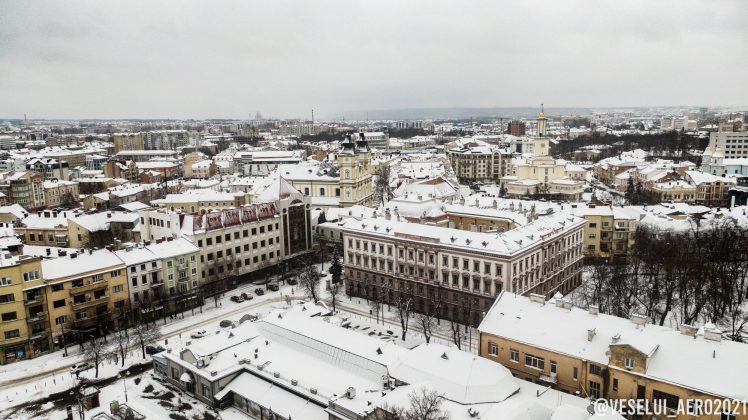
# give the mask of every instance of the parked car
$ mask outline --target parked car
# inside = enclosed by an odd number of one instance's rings
[[[297,280],[293,278],[290,278],[286,280],[286,283],[289,285],[295,285],[299,282]]]
[[[276,284],[270,284],[266,287],[270,290],[273,291],[277,291],[279,290],[279,286]]]
[[[258,289],[254,289],[254,293],[260,296],[264,295],[264,290],[260,288],[256,288]]]
[[[229,320],[222,320],[219,324],[219,326],[223,328],[230,327],[233,325],[233,322]]]
[[[87,362],[81,362],[71,366],[70,369],[71,373],[76,374],[92,368],[93,366]]]
[[[205,337],[207,334],[205,330],[200,330],[202,331],[198,331],[191,333],[190,337],[194,339],[197,339]]]
[[[241,295],[242,298],[244,298],[244,300],[252,300],[253,298],[253,296],[245,292],[244,291]]]
[[[230,297],[230,300],[234,302],[239,303],[243,302],[245,299],[241,296],[235,296],[237,295]]]
[[[153,346],[155,345],[149,345],[145,347],[146,354],[151,355],[157,354],[162,352],[165,351],[165,348],[159,345]]]

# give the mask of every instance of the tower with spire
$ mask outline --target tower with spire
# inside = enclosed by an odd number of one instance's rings
[[[541,103],[541,109],[540,114],[537,121],[537,136],[533,138],[533,153],[534,157],[538,158],[547,157],[549,154],[549,141],[547,137],[547,125],[548,121],[544,113],[544,107]]]
[[[541,111],[539,116],[537,125],[538,129],[538,136],[541,137],[546,137],[547,135],[547,119],[544,113],[544,104],[541,103]]]

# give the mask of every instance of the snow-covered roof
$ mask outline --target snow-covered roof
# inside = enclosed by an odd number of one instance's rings
[[[222,390],[216,394],[216,398],[222,398],[232,392],[266,408],[272,408],[273,412],[289,419],[328,420],[329,416],[324,407],[318,403],[306,398],[301,397],[280,386],[259,377],[251,373],[245,372],[240,374],[234,379]]]
[[[194,189],[176,194],[169,194],[164,198],[150,201],[152,204],[161,206],[165,205],[191,203],[202,202],[233,202],[235,198],[234,194],[215,191],[210,189]]]
[[[69,220],[91,232],[106,230],[108,230],[111,222],[120,223],[132,223],[137,224],[139,217],[137,213],[123,212],[111,211],[113,212],[102,212],[90,214],[83,214],[76,217],[69,217]]]
[[[73,217],[73,211],[54,212],[50,210],[44,210],[44,211],[33,213],[35,212],[29,213],[26,217],[21,219],[21,223],[26,227],[32,229],[43,229],[66,228],[68,224],[68,217]]]
[[[12,214],[19,219],[23,219],[24,215],[28,213],[21,205],[15,203],[10,205],[4,206],[0,206],[0,214]]]
[[[439,199],[456,195],[457,189],[442,177],[438,177],[409,183],[403,183],[403,185],[395,191],[395,195],[398,196],[410,194],[419,195],[426,197],[433,197]]]
[[[690,180],[697,185],[719,182],[730,184],[735,184],[736,182],[734,178],[730,177],[724,177],[711,174],[699,171],[689,170],[691,171],[686,171],[686,178]]]
[[[148,205],[138,201],[133,202],[120,204],[117,208],[120,208],[126,211],[132,212],[136,212],[140,210],[146,209],[152,207]]]
[[[396,237],[411,240],[440,244],[445,247],[466,250],[475,250],[506,255],[514,254],[542,242],[549,235],[554,235],[572,229],[582,227],[585,223],[584,219],[569,215],[557,214],[543,216],[524,226],[504,232],[496,233],[475,232],[399,221],[392,215],[390,221],[382,217],[358,220],[352,219],[345,220],[342,225],[342,230],[373,236]]]
[[[604,314],[593,314],[586,310],[574,307],[568,309],[557,306],[556,301],[563,297],[559,295],[544,303],[535,302],[528,298],[503,291],[496,300],[479,327],[479,331],[543,349],[608,366],[610,345],[628,345],[648,356],[645,375],[656,379],[714,395],[741,400],[748,397],[748,384],[723,379],[748,377],[748,364],[744,363],[748,351],[744,344],[724,340],[719,342],[708,340],[703,337],[703,330],[694,338],[671,328],[649,324],[639,325],[631,320]],[[592,339],[588,340],[588,331],[595,329]]]
[[[267,202],[285,199],[292,197],[302,199],[303,195],[287,181],[282,176],[275,174],[271,179],[271,180],[260,193],[256,196],[255,201],[260,202]]]
[[[397,363],[390,367],[390,374],[400,380],[407,383],[416,383],[422,381],[427,381],[434,385],[445,398],[454,401],[458,401],[463,404],[476,404],[503,401],[519,390],[519,386],[509,370],[500,364],[491,361],[473,354],[439,344],[422,344],[407,352],[402,353]]]
[[[443,206],[442,202],[432,197],[413,194],[408,194],[391,199],[385,206],[393,215],[397,213],[402,216],[407,217],[412,217],[417,218],[428,214],[435,210],[440,212]]]
[[[328,163],[322,163],[314,161],[305,161],[297,164],[284,164],[278,165],[277,172],[281,176],[292,181],[333,181],[339,179],[338,167]]]
[[[188,255],[199,251],[200,249],[188,239],[181,237],[170,241],[167,240],[160,243],[153,243],[145,247],[147,249],[160,258],[170,258],[183,255]]]
[[[143,247],[127,247],[126,249],[122,249],[114,252],[127,266],[140,264],[158,259],[159,257],[152,252],[148,249]]]
[[[46,280],[57,280],[82,274],[91,272],[93,274],[99,272],[109,271],[123,266],[122,261],[112,252],[104,249],[101,250],[77,253],[74,258],[71,253],[64,257],[55,258],[42,261],[42,271],[43,275]]]

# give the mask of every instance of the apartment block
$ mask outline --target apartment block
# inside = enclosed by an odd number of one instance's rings
[[[125,272],[125,264],[114,253],[105,250],[74,252],[58,258],[41,261],[46,287],[46,302],[50,323],[58,348],[75,337],[81,339],[87,335],[96,334],[119,327],[121,319],[127,315],[129,298],[128,282]]]
[[[118,153],[122,151],[131,150],[144,150],[144,140],[145,136],[144,133],[140,132],[138,133],[114,133],[112,137],[114,145],[114,153]]]
[[[650,405],[664,405],[663,409],[674,414],[677,406],[695,400],[743,400],[748,398],[748,389],[734,386],[733,378],[742,378],[748,374],[748,365],[744,364],[745,344],[722,340],[722,333],[711,324],[701,326],[681,325],[680,330],[651,324],[647,317],[634,314],[628,319],[602,314],[594,304],[586,310],[572,306],[570,301],[559,294],[550,299],[541,295],[519,296],[506,292],[499,296],[479,327],[480,335],[479,355],[507,367],[517,377],[574,395],[592,398],[647,400]],[[691,415],[677,415],[679,419],[702,418],[717,420],[747,418],[742,410],[736,417],[726,413],[701,413],[695,405],[686,407],[692,410]]]
[[[35,258],[24,256],[11,256],[5,248],[0,253],[0,364],[4,364],[32,358],[50,351],[51,339],[44,286],[41,274],[41,258]]]
[[[447,156],[457,177],[463,182],[485,182],[496,181],[501,178],[512,174],[512,169],[511,160],[513,155],[509,150],[494,146],[465,145],[464,147],[454,148],[447,151]]]
[[[61,180],[48,180],[43,182],[44,192],[44,198],[47,208],[55,208],[63,206],[68,207],[78,207],[79,199],[79,190],[78,183],[76,182]]]

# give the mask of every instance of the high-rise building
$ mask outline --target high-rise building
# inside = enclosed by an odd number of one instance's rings
[[[517,120],[508,122],[507,133],[514,136],[524,136],[526,133],[526,124],[522,121],[515,121]]]
[[[112,135],[113,140],[114,144],[114,152],[117,153],[124,150],[144,150],[144,133],[140,132],[141,133],[116,133]]]

